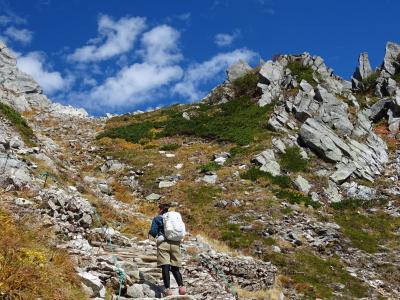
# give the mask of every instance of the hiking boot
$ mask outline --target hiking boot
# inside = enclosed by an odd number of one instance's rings
[[[186,290],[185,287],[181,286],[183,287],[179,287],[179,295],[185,295],[186,294]]]
[[[173,295],[173,291],[170,289],[165,289],[164,293],[166,297],[171,296]]]

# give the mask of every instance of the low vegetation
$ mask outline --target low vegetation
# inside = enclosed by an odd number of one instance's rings
[[[5,104],[0,102],[0,116],[1,116],[8,120],[16,129],[21,136],[23,140],[27,145],[32,147],[36,146],[35,141],[36,138],[31,128],[27,123],[26,121],[16,110],[9,106]]]
[[[176,143],[172,143],[170,144],[166,144],[161,146],[160,149],[160,150],[165,151],[173,151],[178,149],[182,146],[181,145]]]
[[[256,241],[260,241],[264,245],[272,245],[276,242],[271,238],[265,238],[261,236],[261,234],[254,230],[250,231],[243,231],[240,229],[240,225],[236,224],[228,224],[226,228],[222,234],[222,240],[226,242],[231,248],[236,249],[245,249],[251,247]]]
[[[314,87],[318,85],[313,76],[313,71],[311,67],[304,67],[300,61],[293,61],[288,63],[287,68],[288,68],[299,83],[303,80],[307,81],[310,84]]]
[[[296,146],[292,147],[288,147],[285,151],[285,153],[281,154],[280,158],[280,162],[279,162],[282,169],[286,171],[297,172],[307,171],[308,165],[308,160],[303,158],[302,157],[300,153],[300,148]]]
[[[240,96],[256,97],[260,95],[260,92],[258,87],[257,86],[258,81],[259,83],[259,78],[258,74],[254,73],[249,73],[237,79],[233,82],[233,86],[235,91],[235,95]]]
[[[336,210],[346,210],[351,209],[366,208],[370,208],[385,205],[388,201],[388,199],[382,198],[365,200],[365,199],[348,198],[339,202],[333,203],[331,203],[331,207],[332,207]]]
[[[341,284],[345,287],[340,292],[344,297],[349,299],[366,297],[368,289],[360,280],[350,275],[346,270],[338,257],[321,258],[306,250],[300,250],[291,254],[271,253],[266,256],[264,260],[272,261],[275,265],[279,266],[282,272],[287,277],[280,280],[285,284],[292,286],[299,292],[304,294],[304,299],[314,299],[318,298],[327,299],[335,299],[333,294],[334,288],[332,283]]]
[[[99,139],[106,137],[113,138],[113,139],[117,138],[121,138],[133,143],[139,143],[141,140],[146,138],[149,139],[152,137],[151,130],[153,127],[153,123],[149,122],[145,122],[141,123],[133,124],[130,125],[113,128],[99,134],[97,137]]]
[[[0,210],[0,293],[0,299],[42,299],[69,300],[86,299],[85,295],[81,290],[79,281],[77,277],[72,263],[66,251],[51,247],[49,234],[41,228],[37,228],[27,224],[16,223],[6,212]]]
[[[362,87],[361,92],[365,94],[372,94],[372,93],[376,86],[377,80],[379,76],[379,72],[375,72],[370,75],[362,80]]]
[[[322,206],[321,205],[320,203],[312,200],[309,196],[304,195],[304,194],[294,190],[290,189],[280,189],[278,190],[274,190],[274,194],[279,198],[287,201],[292,204],[299,204],[303,203],[306,207],[310,206],[316,209]]]
[[[206,164],[200,166],[200,172],[203,173],[207,173],[207,172],[219,170],[221,167],[221,165],[220,165],[215,162],[210,162]]]
[[[385,213],[379,211],[373,214],[369,214],[362,212],[358,212],[352,209],[341,210],[341,213],[335,214],[335,220],[341,227],[342,232],[347,236],[355,247],[370,253],[374,253],[378,251],[379,245],[383,245],[386,243],[390,243],[396,240],[395,230],[400,227],[400,220]]]
[[[193,136],[221,141],[226,141],[233,142],[239,145],[245,145],[255,141],[267,134],[261,125],[267,119],[267,115],[271,110],[274,105],[268,105],[264,107],[259,107],[248,97],[240,97],[226,103],[215,106],[202,105],[199,109],[195,110],[197,116],[189,120],[182,117],[181,111],[170,109],[163,112],[163,118],[158,118],[158,120],[147,120],[141,123],[137,123],[111,128],[102,133],[98,137],[99,139],[105,137],[125,139],[130,142],[137,143],[144,139],[162,138],[161,137],[182,135]],[[134,118],[131,122],[136,122]]]
[[[268,182],[279,186],[283,188],[285,188],[290,187],[291,183],[289,177],[284,175],[278,176],[274,176],[269,173],[262,171],[258,168],[254,167],[251,167],[250,169],[240,175],[242,179],[248,179],[246,180],[256,181],[259,179],[264,179],[268,181]]]

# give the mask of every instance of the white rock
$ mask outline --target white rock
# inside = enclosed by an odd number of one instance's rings
[[[308,194],[312,186],[310,184],[307,180],[300,175],[298,175],[296,179],[293,182],[293,183],[298,190],[306,194]]]
[[[159,184],[159,186],[157,187],[162,188],[168,188],[173,186],[177,183],[174,181],[160,181]]]
[[[30,206],[34,204],[35,203],[31,201],[23,198],[16,198],[14,201],[15,204],[19,206]]]
[[[209,184],[215,184],[217,180],[218,176],[215,174],[209,174],[211,175],[206,175],[201,179],[205,182]]]
[[[102,284],[100,279],[92,274],[88,272],[78,272],[78,275],[83,283],[93,291],[93,295],[90,295],[96,297],[96,296],[100,296],[100,290],[101,292],[104,288],[103,284]]]

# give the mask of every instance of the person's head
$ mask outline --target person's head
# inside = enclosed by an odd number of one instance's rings
[[[171,206],[167,203],[162,203],[158,205],[159,209],[159,214],[161,215],[167,213],[170,207]]]

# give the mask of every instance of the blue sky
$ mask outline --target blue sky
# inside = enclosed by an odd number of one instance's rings
[[[356,65],[358,54],[362,51],[368,51],[373,66],[380,64],[383,58],[385,43],[389,41],[400,42],[400,1],[394,0],[366,1],[266,0],[99,0],[0,0],[0,36],[18,56],[18,65],[33,76],[43,87],[49,98],[60,102],[86,108],[92,114],[121,113],[167,105],[173,103],[186,103],[200,99],[213,87],[224,80],[226,67],[238,59],[245,59],[255,66],[261,57],[265,60],[278,53],[301,53],[305,51],[322,56],[327,64],[334,69],[336,74],[349,79]]]

